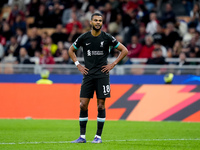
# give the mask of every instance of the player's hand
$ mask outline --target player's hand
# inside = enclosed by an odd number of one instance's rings
[[[104,73],[109,73],[109,71],[113,69],[115,66],[114,64],[107,64],[109,65],[102,66],[102,70],[100,70]]]
[[[80,72],[84,75],[87,75],[89,70],[89,69],[85,67],[80,64],[78,64],[77,67]]]

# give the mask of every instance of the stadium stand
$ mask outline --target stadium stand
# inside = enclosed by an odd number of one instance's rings
[[[145,38],[149,37],[153,39],[153,43],[150,43],[152,50],[147,57],[145,53],[143,58],[139,58],[141,52],[138,52],[138,55],[131,55],[127,57],[119,64],[119,68],[127,68],[128,64],[130,71],[136,65],[140,65],[141,71],[146,66],[153,66],[146,64],[148,60],[155,57],[154,50],[160,47],[167,66],[168,65],[175,65],[184,64],[184,67],[198,66],[200,63],[199,59],[200,55],[200,9],[198,0],[194,0],[192,4],[193,8],[187,10],[182,0],[171,1],[169,0],[144,0],[126,1],[122,2],[117,0],[110,1],[106,0],[100,2],[96,1],[89,1],[89,4],[78,0],[68,2],[63,0],[55,1],[48,0],[44,3],[40,1],[35,1],[31,0],[29,4],[23,4],[20,8],[25,6],[24,10],[15,9],[14,4],[4,4],[1,9],[0,18],[0,43],[4,49],[0,61],[1,67],[5,68],[6,64],[15,64],[18,56],[14,56],[13,52],[15,55],[19,53],[11,51],[17,47],[25,47],[29,54],[30,47],[34,50],[33,57],[29,56],[32,66],[35,65],[41,64],[40,60],[43,56],[42,51],[48,47],[48,51],[50,51],[57,66],[58,67],[62,61],[62,50],[57,49],[56,56],[54,51],[51,46],[58,47],[57,43],[49,44],[48,39],[52,40],[52,34],[56,33],[56,36],[62,35],[62,41],[60,41],[64,47],[60,49],[67,50],[69,47],[80,34],[89,30],[90,30],[89,20],[87,20],[93,11],[100,11],[105,17],[106,26],[103,26],[103,30],[111,34],[117,38],[120,37],[120,41],[124,43],[124,45],[130,47],[130,54],[135,45],[131,41],[131,36],[137,36],[139,44],[144,48],[145,42]],[[69,14],[72,14],[80,22],[82,27],[78,29],[75,23],[71,33],[67,31],[66,24],[71,23],[73,21]],[[29,37],[26,44],[18,46],[20,43],[8,45],[12,42],[10,37],[17,36],[18,43],[25,36]],[[18,36],[15,29],[22,28],[22,23],[16,19],[20,14],[22,21],[25,21],[26,27],[22,29],[24,34]],[[109,57],[109,62],[116,58],[118,53],[112,48]],[[77,53],[79,60],[84,64],[81,48]],[[44,21],[36,24],[42,24],[42,26],[37,27],[35,23],[36,15],[39,21]],[[186,57],[182,64],[180,55],[183,51]],[[62,22],[63,15],[67,18],[69,22]],[[147,25],[150,32],[154,28],[154,33],[146,33]],[[57,24],[62,24],[62,29],[57,28]],[[155,14],[153,18],[150,18],[150,14]],[[71,66],[71,60],[67,65]],[[153,64],[155,67],[160,64]],[[169,19],[165,17],[169,15]],[[22,67],[26,66],[26,64],[21,66]],[[1,73],[5,73],[3,70]]]

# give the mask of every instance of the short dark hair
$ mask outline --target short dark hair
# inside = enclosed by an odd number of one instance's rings
[[[92,20],[94,16],[101,16],[103,19],[103,15],[99,13],[94,13],[93,15],[92,13],[91,20]]]

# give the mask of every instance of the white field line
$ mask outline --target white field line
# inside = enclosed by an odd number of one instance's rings
[[[139,141],[200,141],[200,139],[198,138],[194,139],[135,139],[119,140],[103,140],[103,143],[116,142],[124,142]],[[60,144],[67,143],[71,143],[71,141],[49,141],[47,142],[20,142],[4,143],[0,143],[0,145],[11,145],[26,144]],[[92,141],[88,141],[86,142],[90,142]]]

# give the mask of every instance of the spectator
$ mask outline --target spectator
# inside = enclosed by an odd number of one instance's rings
[[[27,51],[29,56],[32,57],[34,56],[36,51],[41,51],[41,49],[40,45],[38,45],[37,39],[31,39],[27,47]]]
[[[38,65],[40,63],[41,53],[40,51],[35,51],[34,55],[35,56],[31,58],[31,62],[33,62]],[[40,68],[37,70],[40,71]]]
[[[43,49],[46,49],[50,51],[48,52],[50,52],[52,56],[56,54],[57,48],[58,48],[57,45],[52,42],[52,39],[49,35],[46,39],[46,43],[43,47]]]
[[[70,20],[68,24],[67,22],[65,29],[66,27],[66,33],[68,34],[72,31],[74,26],[77,26],[78,28],[78,33],[81,33],[82,29],[82,26],[81,21],[80,23],[77,19],[76,13],[71,13],[71,20]]]
[[[173,23],[167,23],[165,31],[164,46],[167,48],[172,48],[174,45],[175,41],[180,40],[181,40],[180,36],[179,35],[175,30],[174,25]]]
[[[149,12],[146,8],[145,5],[139,5],[137,15],[137,20],[140,22],[142,22],[146,25],[149,21]]]
[[[55,32],[51,35],[51,36],[53,43],[57,44],[59,41],[65,42],[66,40],[67,42],[67,34],[63,32],[63,28],[62,24],[57,24]]]
[[[193,6],[193,0],[182,0],[182,2],[185,8],[186,15],[189,16],[190,16],[191,11]]]
[[[167,49],[159,42],[154,42],[154,48],[156,49],[160,49],[162,51],[162,55],[164,58],[167,57]]]
[[[147,63],[145,64],[150,64],[161,65],[166,64],[165,59],[163,56],[162,51],[161,49],[154,49],[152,53],[152,58],[148,58]]]
[[[181,68],[177,70],[177,74],[179,75],[183,73],[184,69],[182,69],[182,66],[186,65],[190,65],[189,64],[186,60],[186,53],[182,52],[181,52],[179,56],[179,62],[176,64]]]
[[[16,57],[19,56],[19,51],[20,47],[17,41],[17,40],[16,36],[12,36],[10,39],[10,43],[6,49],[5,55],[8,56],[12,56]]]
[[[122,20],[122,25],[123,29],[121,33],[122,35],[123,33],[124,43],[125,45],[131,42],[131,36],[137,33],[138,33],[138,24],[135,22],[137,21],[136,16],[137,15],[136,11],[131,11],[133,12],[126,13],[123,15]],[[145,32],[145,28],[144,26],[144,30]]]
[[[25,14],[24,16],[24,12],[20,10],[18,5],[16,4],[15,3],[14,7],[13,7],[9,17],[9,20],[8,20],[11,27],[13,25],[15,21],[17,16],[20,15],[21,16],[21,20],[24,20]]]
[[[199,58],[200,58],[200,46],[196,46],[195,45],[194,50],[196,54],[196,57]]]
[[[142,23],[140,24],[139,25],[139,29],[138,38],[140,43],[143,44],[146,42],[144,41],[146,34],[147,36],[145,25],[146,24]]]
[[[189,44],[189,47],[194,48],[196,46],[200,46],[200,33],[198,31],[194,31],[193,29],[193,32],[195,33],[191,34],[192,37]]]
[[[196,3],[193,8],[190,12],[190,16],[191,20],[190,22],[194,22],[192,23],[197,24],[199,16],[200,16],[200,8],[199,3]]]
[[[17,28],[16,30],[17,42],[18,42],[20,46],[25,46],[26,42],[27,44],[28,38],[27,34],[25,34],[25,33],[21,28]]]
[[[137,15],[137,12],[136,11],[133,11],[129,12],[125,12],[123,15],[122,21],[123,27],[123,28],[128,27],[129,27],[135,24],[137,17],[136,19]]]
[[[99,11],[95,9],[94,5],[91,5],[90,4],[89,9],[86,13],[84,17],[84,19],[89,20],[90,22],[92,14],[95,13],[101,13]]]
[[[116,10],[112,10],[112,8],[111,3],[107,2],[105,5],[104,12],[103,10],[104,20],[103,19],[105,28],[108,28],[109,23],[114,22],[115,22],[117,17],[117,13]]]
[[[70,58],[67,50],[65,49],[63,49],[62,52],[61,56],[62,60],[61,62],[58,62],[58,64],[72,64],[72,62]]]
[[[37,47],[40,47],[41,41],[41,37],[38,33],[38,31],[37,27],[33,27],[32,29],[31,27],[31,31],[29,37],[29,41],[31,41],[33,39],[37,41]]]
[[[111,35],[115,35],[119,34],[122,30],[122,15],[121,14],[117,14],[116,21],[114,22],[109,23],[108,26],[108,31]]]
[[[195,37],[195,30],[196,32],[195,27],[191,27],[187,30],[189,31],[184,35],[183,40],[182,40],[185,46],[189,45],[189,44],[192,39],[196,40],[194,39]]]
[[[48,14],[46,10],[46,8],[44,4],[41,4],[39,7],[39,12],[38,10],[36,14],[33,15],[35,15],[34,26],[38,27],[36,28],[41,28],[48,27]]]
[[[2,28],[2,33],[1,33],[3,37],[7,38],[6,39],[6,42],[8,42],[13,34],[12,34],[9,24],[6,22],[4,22]]]
[[[154,42],[158,42],[163,45],[164,43],[164,39],[165,37],[162,26],[159,24],[157,24],[157,28],[155,33],[152,35],[154,40]]]
[[[172,7],[170,3],[167,3],[165,6],[165,11],[162,16],[162,22],[163,24],[167,24],[169,22],[175,23],[175,18],[176,18],[175,14],[172,9]]]
[[[142,46],[140,42],[139,44],[138,37],[135,35],[133,35],[131,39],[131,43],[127,45],[128,53],[127,57],[128,56],[130,58],[138,58],[140,52],[142,48]]]
[[[153,37],[151,35],[147,35],[146,37],[145,35],[145,46],[144,44],[139,54],[139,58],[151,58],[152,56],[152,52],[154,49],[153,41]]]
[[[38,12],[40,5],[40,0],[31,0],[30,4],[28,4],[26,14],[27,16],[31,16],[35,17],[35,16]]]
[[[181,41],[177,40],[174,45],[172,49],[172,57],[174,58],[178,58],[181,52],[183,47]]]
[[[68,36],[67,41],[67,42],[72,43],[80,36],[80,30],[79,32],[78,26],[74,25],[72,31],[66,35]]]
[[[191,48],[189,52],[189,58],[196,58],[196,53],[194,48]],[[195,62],[190,62],[190,65],[197,65],[199,63]]]
[[[55,64],[54,58],[52,57],[51,53],[47,48],[43,48],[42,52],[42,56],[40,58],[40,64]]]
[[[45,30],[43,33],[42,31],[41,38],[41,46],[42,48],[45,44],[46,46],[46,41],[48,36],[49,36],[47,32]]]
[[[50,14],[48,20],[49,20],[48,25],[48,27],[52,27],[55,28],[57,24],[63,23],[62,22],[62,17],[63,11],[60,7],[60,6],[59,2],[55,2],[53,8],[53,10]]]
[[[16,29],[19,28],[20,28],[24,31],[22,32],[26,32],[26,22],[22,20],[21,15],[17,15],[16,18],[15,22],[14,23],[11,27],[13,34],[16,34]]]
[[[64,26],[72,21],[71,20],[72,13],[75,13],[78,19],[79,20],[80,20],[81,14],[79,10],[78,10],[76,5],[73,5],[69,8],[64,10],[62,17],[62,22],[63,26]]]
[[[57,44],[58,47],[55,54],[52,56],[56,57],[60,57],[62,55],[62,51],[63,51],[65,47],[64,48],[64,43],[61,41],[60,40]]]
[[[14,63],[19,64],[32,64],[30,61],[29,57],[27,53],[27,51],[25,47],[21,47],[19,52],[19,56],[17,58],[16,62]]]
[[[200,46],[200,32],[196,30],[195,33],[194,37],[195,45]]]
[[[186,60],[187,56],[186,58],[186,53],[185,52],[181,52],[179,56],[179,62],[176,64],[180,66],[186,65],[190,65],[189,64]]]
[[[151,12],[150,15],[150,21],[147,25],[146,30],[146,32],[152,35],[157,32],[157,26],[158,22],[157,17],[155,12]]]

